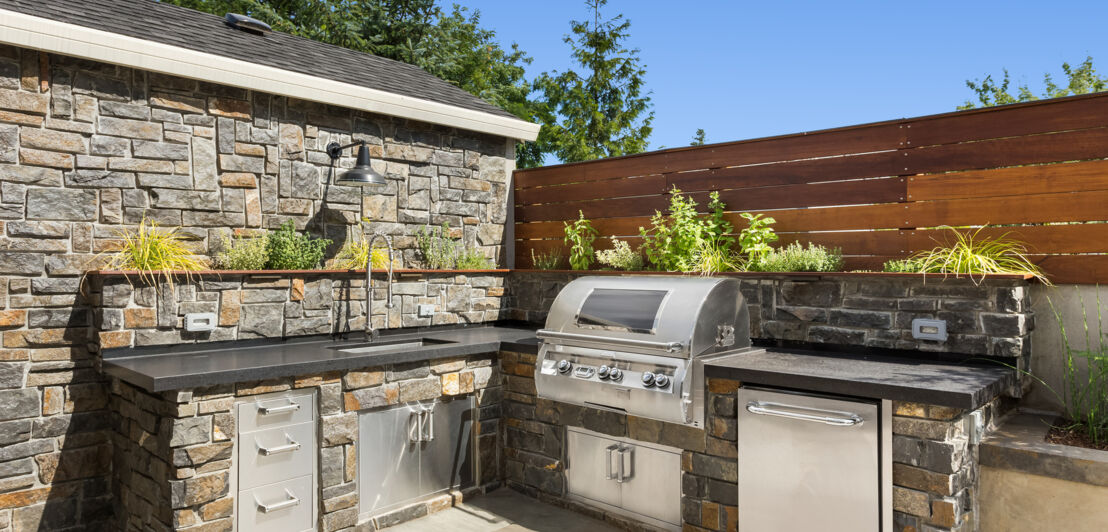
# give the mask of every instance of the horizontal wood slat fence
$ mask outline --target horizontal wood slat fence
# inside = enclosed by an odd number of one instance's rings
[[[746,226],[739,212],[761,212],[774,217],[781,242],[810,242],[843,248],[848,268],[878,270],[887,259],[904,257],[945,240],[939,225],[992,226],[985,233],[998,236],[1006,232],[1028,243],[1031,253],[1055,282],[1087,284],[1108,280],[1108,171],[1108,94],[1097,94],[876,123],[793,135],[659,151],[617,158],[515,171],[514,176],[516,266],[531,267],[531,252],[563,248],[563,223],[583,212],[604,237],[596,247],[609,247],[607,236],[618,236],[638,245],[639,226],[649,226],[651,214],[668,206],[668,190],[674,186],[692,195],[703,207],[710,191],[719,191],[736,231]]]

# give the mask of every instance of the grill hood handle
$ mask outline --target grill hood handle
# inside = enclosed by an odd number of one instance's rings
[[[643,340],[629,339],[607,336],[597,336],[585,334],[570,333],[543,329],[536,332],[536,337],[544,339],[555,339],[584,341],[596,343],[614,344],[623,346],[655,349],[659,349],[671,353],[676,353],[681,351],[685,347],[683,343],[679,342],[662,342]]]

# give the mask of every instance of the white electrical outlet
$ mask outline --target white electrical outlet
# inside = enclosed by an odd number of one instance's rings
[[[207,332],[215,329],[217,320],[216,314],[212,313],[187,313],[185,316],[185,329],[189,332]]]
[[[417,316],[423,318],[428,318],[433,317],[435,310],[435,306],[432,304],[419,304],[417,308]]]

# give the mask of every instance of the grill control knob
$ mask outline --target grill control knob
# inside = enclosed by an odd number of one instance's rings
[[[606,379],[609,377],[610,371],[609,367],[606,365],[602,365],[597,369],[597,374],[600,379]]]
[[[664,374],[659,373],[655,375],[655,385],[660,388],[666,387],[669,382],[669,378]]]
[[[610,380],[618,382],[622,379],[622,371],[617,368],[611,368],[609,371],[609,376]]]
[[[558,362],[557,367],[558,371],[563,374],[567,373],[571,370],[572,366],[568,360],[563,359]]]
[[[646,387],[650,387],[654,386],[655,382],[655,375],[650,372],[644,372],[642,375],[642,384]]]

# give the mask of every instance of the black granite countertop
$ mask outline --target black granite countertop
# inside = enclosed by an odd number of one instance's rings
[[[780,387],[807,391],[914,402],[968,409],[976,409],[1001,394],[1015,380],[1015,371],[997,364],[985,362],[980,364],[927,361],[913,358],[875,355],[854,355],[847,353],[770,348],[721,357],[707,363],[705,372],[708,377],[730,378],[747,384]]]
[[[103,372],[153,392],[302,375],[462,356],[506,350],[536,352],[538,343],[533,328],[513,326],[475,326],[384,334],[372,344],[367,344],[359,333],[345,340],[336,340],[328,336],[151,346],[106,351],[103,360]],[[438,342],[420,346],[399,347],[372,353],[347,353],[342,350],[365,346],[400,342],[422,338]]]

